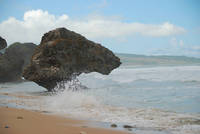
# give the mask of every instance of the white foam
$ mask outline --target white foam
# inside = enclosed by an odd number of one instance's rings
[[[66,90],[54,96],[47,97],[48,108],[50,108],[52,110],[59,112],[72,112],[73,110],[78,111],[77,109],[84,108],[88,108],[100,105],[96,98],[94,96],[84,95],[86,94],[82,91],[77,92]]]
[[[114,123],[134,125],[136,128],[142,132],[151,130],[154,131],[165,131],[170,132],[169,134],[200,134],[200,124],[193,122],[196,120],[200,120],[200,114],[184,114],[172,112],[169,112],[152,108],[127,108],[124,106],[119,106],[118,104],[114,105],[109,105],[104,102],[106,102],[113,99],[117,99],[117,97],[113,97],[109,90],[101,89],[90,89],[88,90],[83,90],[74,92],[67,90],[59,94],[51,96],[40,96],[40,100],[36,97],[31,99],[24,99],[20,98],[21,103],[19,104],[25,106],[34,108],[35,109],[43,110],[66,115],[69,117],[88,119],[105,122],[110,122]],[[107,98],[107,101],[103,100]]]
[[[106,76],[96,73],[82,74],[79,79],[83,85],[89,86],[92,89],[86,90],[82,90],[74,92],[67,90],[59,94],[51,96],[41,96],[42,99],[34,100],[34,105],[38,105],[39,109],[67,115],[72,117],[79,118],[89,119],[97,121],[110,122],[124,124],[134,125],[138,128],[142,128],[156,130],[166,130],[170,132],[170,134],[200,134],[200,126],[192,120],[200,120],[200,114],[184,114],[160,110],[153,108],[148,108],[148,106],[158,106],[158,108],[168,109],[162,105],[168,106],[172,104],[182,104],[180,102],[195,106],[199,100],[199,86],[198,81],[200,81],[200,66],[181,66],[177,67],[162,67],[140,68],[120,68],[113,71],[110,75]],[[197,81],[197,84],[188,84],[187,87],[174,85],[168,84],[170,85],[165,84],[162,89],[159,84],[155,86],[148,87],[148,81],[154,81],[159,83],[161,81]],[[30,86],[31,83],[24,83],[24,86],[12,87],[10,93],[17,89],[20,91],[29,91],[33,92],[38,91],[44,91],[44,89],[36,90],[34,89],[38,88],[35,84]],[[133,82],[138,80],[146,80],[143,84],[147,84],[147,86],[138,85],[134,86]],[[175,110],[176,110],[182,107],[179,105],[175,105]],[[135,108],[135,103],[144,106]],[[131,107],[125,105],[130,102]],[[189,106],[184,104],[183,107]],[[189,107],[187,108],[191,109],[194,107]]]
[[[166,130],[172,133],[177,134],[196,134],[196,132],[200,132],[200,126],[196,124],[188,124],[184,121],[192,121],[193,119],[200,120],[200,115],[181,114],[179,113],[169,112],[156,109],[149,108],[130,108],[120,107],[116,106],[116,107],[104,104],[102,100],[96,96],[92,95],[90,91],[85,91],[73,92],[67,90],[60,94],[46,98],[46,103],[49,105],[45,108],[51,111],[62,114],[66,114],[76,118],[80,118],[89,119],[98,121],[127,124],[136,126],[138,128],[150,128]]]
[[[98,73],[84,74],[83,73],[80,77],[80,80],[84,79],[94,79],[102,81],[108,81],[108,80],[121,83],[129,83],[138,80],[158,81],[199,81],[200,83],[200,67],[198,66],[167,66],[165,67],[159,67],[139,68],[122,68],[116,69],[109,75],[102,75]]]
[[[195,134],[200,133],[200,126],[194,123],[190,124],[193,119],[200,120],[200,116],[197,114],[194,115],[177,113],[164,111],[152,108],[133,108],[134,106],[129,108],[122,105],[132,98],[123,98],[126,97],[131,97],[127,94],[129,90],[126,90],[126,94],[127,95],[123,96],[123,89],[126,84],[139,80],[143,80],[159,82],[166,81],[183,81],[181,82],[190,81],[200,81],[200,66],[175,66],[173,67],[162,67],[140,68],[121,68],[114,70],[111,74],[107,76],[96,73],[83,74],[78,78],[84,85],[88,86],[92,89],[82,91],[74,92],[66,90],[62,93],[54,96],[48,97],[46,100],[47,104],[47,109],[56,112],[69,115],[76,118],[78,117],[98,121],[118,123],[122,123],[127,124],[134,125],[138,128],[151,128],[159,130],[166,130],[173,134]],[[182,101],[186,97],[194,97],[189,94],[190,96],[185,95],[184,93],[187,93],[187,90],[184,90],[182,98],[176,95],[180,90],[175,89],[174,85],[169,85],[162,90],[158,90],[153,87],[145,87],[143,90],[138,88],[138,92],[134,88],[136,94],[144,96],[138,96],[132,95],[133,99],[130,101],[137,101],[137,97],[144,98],[144,103],[149,103],[150,99],[156,102],[162,101],[162,105],[163,104],[169,105],[168,102],[163,102],[163,101],[167,101],[177,103],[177,101]],[[166,94],[166,100],[158,97],[163,96],[163,92],[168,91],[170,94]],[[147,89],[149,93],[156,93],[154,94],[149,94],[150,96],[145,99],[145,96]],[[193,89],[193,85],[189,85],[186,89]],[[195,90],[191,90],[190,92],[199,93]],[[177,96],[176,98],[173,97],[173,94]],[[140,102],[130,102],[133,103],[142,103]],[[194,88],[198,88],[197,84]],[[155,94],[161,96],[154,96]],[[123,83],[124,85],[120,87]],[[121,103],[120,101],[125,101]],[[117,85],[118,87],[114,87]]]

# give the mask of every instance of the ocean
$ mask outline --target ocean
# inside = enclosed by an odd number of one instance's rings
[[[104,124],[109,124],[113,123],[118,124],[119,128],[123,129],[123,125],[127,124],[134,126],[132,132],[136,134],[200,134],[200,60],[195,58],[162,56],[142,56],[134,55],[118,54],[123,64],[118,68],[112,71],[110,75],[102,75],[98,73],[81,74],[78,78],[79,82],[66,83],[66,88],[63,92],[55,93],[49,93],[43,88],[32,82],[14,83],[8,83],[0,84],[0,105],[27,109],[44,111],[78,119],[84,119],[98,122]],[[69,87],[72,88],[74,87],[79,89],[76,91],[69,90]],[[80,83],[88,88],[86,89],[82,89],[83,85],[79,87]]]

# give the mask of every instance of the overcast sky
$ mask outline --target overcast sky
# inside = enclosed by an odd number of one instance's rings
[[[32,42],[39,44],[40,41],[43,34],[48,31],[58,27],[65,27],[70,30],[80,33],[87,38],[100,43],[115,52],[152,55],[180,55],[200,57],[200,0],[70,0],[32,0],[0,0],[0,35],[7,40],[8,44],[15,42]]]

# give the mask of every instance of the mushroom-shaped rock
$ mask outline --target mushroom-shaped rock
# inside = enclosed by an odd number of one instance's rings
[[[28,80],[33,81],[39,85],[46,88],[49,91],[51,91],[61,83],[67,81],[71,81],[72,77],[80,75],[82,73],[98,72],[102,74],[108,75],[112,70],[120,66],[121,63],[119,58],[114,55],[111,51],[104,47],[99,44],[95,43],[76,33],[65,28],[58,28],[48,32],[43,35],[40,45],[36,49],[32,57],[31,62],[25,69],[23,73],[24,78]]]
[[[0,50],[3,49],[7,47],[7,43],[5,39],[3,39],[0,35]]]

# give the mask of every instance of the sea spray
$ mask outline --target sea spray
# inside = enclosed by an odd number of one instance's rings
[[[34,101],[34,107],[23,103],[19,104],[29,109],[31,106],[34,110],[36,106],[40,110],[48,111],[61,114],[65,116],[81,119],[86,119],[103,122],[108,122],[117,124],[118,126],[129,125],[134,126],[133,133],[140,134],[148,133],[155,134],[200,134],[200,127],[199,122],[200,118],[199,111],[200,113],[199,105],[200,97],[199,99],[200,90],[199,75],[200,70],[199,66],[156,67],[144,68],[125,68],[120,68],[113,71],[110,75],[106,76],[96,73],[84,74],[79,77],[78,78],[82,85],[86,86],[90,89],[86,90],[81,89],[74,91],[72,90],[68,91],[67,84],[63,92],[49,95],[44,89],[31,82],[10,85],[5,83],[6,89],[0,90],[0,92],[10,92],[33,96],[39,96],[40,100],[38,97],[33,97],[33,99],[29,99],[30,103]],[[20,100],[27,102],[28,99],[20,98]],[[6,99],[2,98],[1,101]]]
[[[74,91],[88,89],[86,86],[82,85],[80,81],[78,80],[77,75],[78,74],[74,74],[69,78],[71,79],[64,80],[64,79],[61,81],[56,83],[58,84],[52,89],[52,92],[56,93],[59,92],[63,92],[65,90],[69,90]]]
[[[180,134],[176,132],[182,132],[182,134],[186,134],[188,132],[192,133],[195,132],[199,132],[200,128],[196,122],[200,120],[200,116],[198,117],[194,115],[188,114],[182,114],[173,112],[165,111],[153,108],[127,108],[123,107],[106,105],[99,97],[95,95],[90,92],[92,89],[88,90],[80,91],[75,92],[70,90],[66,90],[63,92],[54,96],[48,97],[48,107],[47,109],[55,113],[59,113],[60,114],[69,116],[74,118],[91,120],[96,121],[107,122],[121,124],[128,124],[133,126],[138,131],[163,131],[170,132]]]
[[[100,105],[100,101],[95,98],[94,96],[86,95],[86,93],[84,93],[88,91],[82,91],[80,90],[76,91],[69,89],[67,89],[65,90],[47,98],[48,108],[54,111],[59,112],[65,112],[65,113],[69,112],[71,113],[76,112],[80,109],[83,108],[87,108],[89,109],[93,107],[98,107]]]

